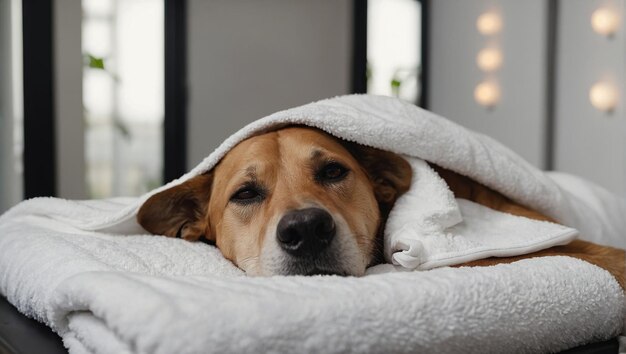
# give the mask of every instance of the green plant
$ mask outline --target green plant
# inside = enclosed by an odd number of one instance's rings
[[[111,76],[115,81],[119,81],[119,78],[105,66],[105,58],[101,57],[97,57],[89,53],[83,53],[83,60],[84,66],[90,69],[97,70],[101,70],[105,72]],[[130,130],[124,122],[115,115],[112,122],[114,127],[121,135],[121,136],[127,140],[132,140],[132,135]],[[85,118],[85,124],[89,124],[88,120]],[[87,114],[87,109],[84,107],[85,115]]]

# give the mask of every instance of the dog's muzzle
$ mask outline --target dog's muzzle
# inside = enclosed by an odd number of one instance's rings
[[[315,257],[324,251],[329,245],[335,236],[336,232],[336,226],[333,217],[325,210],[318,208],[307,208],[288,212],[282,217],[277,226],[277,239],[280,246],[287,253],[295,257],[301,258]]]

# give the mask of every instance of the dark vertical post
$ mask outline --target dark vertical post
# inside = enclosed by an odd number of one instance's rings
[[[367,10],[368,4],[367,0],[353,0],[353,17],[352,22],[353,26],[352,35],[352,62],[351,81],[352,85],[351,89],[352,93],[366,93],[367,89]]]
[[[165,81],[164,132],[164,157],[163,180],[167,182],[179,177],[186,172],[187,147],[186,143],[187,115],[187,110],[186,35],[186,0],[164,0],[165,12],[165,41],[164,45],[165,53]]]
[[[556,119],[555,115],[556,95],[556,82],[557,72],[556,72],[558,32],[558,0],[549,0],[547,3],[547,14],[546,18],[547,22],[546,57],[545,106],[545,124],[544,147],[545,152],[544,159],[544,169],[549,170],[554,169],[554,161],[555,129]]]
[[[30,198],[42,196],[54,196],[56,192],[56,162],[53,75],[53,0],[22,0],[23,46],[23,55],[24,153],[23,157],[24,169],[24,198]]]
[[[428,109],[428,99],[429,71],[429,64],[430,60],[429,56],[430,40],[430,15],[430,0],[420,0],[421,4],[421,69],[419,86],[420,84],[420,95],[418,105],[423,108]]]

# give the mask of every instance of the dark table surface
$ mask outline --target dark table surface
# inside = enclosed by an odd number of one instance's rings
[[[61,338],[48,327],[35,320],[28,318],[17,311],[4,297],[0,296],[0,354],[11,353],[19,353],[23,354],[36,353],[44,353],[48,354],[67,353],[67,350],[63,346]]]

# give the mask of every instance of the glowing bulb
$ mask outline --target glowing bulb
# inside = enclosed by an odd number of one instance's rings
[[[493,48],[486,48],[481,50],[478,54],[476,59],[478,67],[482,70],[486,72],[491,72],[496,70],[500,68],[502,64],[502,56],[501,52],[497,49]]]
[[[617,13],[607,8],[600,8],[593,12],[591,19],[591,23],[593,30],[599,34],[607,36],[614,34],[617,30],[619,26],[619,18]]]
[[[612,85],[606,82],[598,82],[592,86],[589,92],[589,98],[593,106],[599,110],[603,111],[608,112],[613,110],[617,104],[618,98],[617,89]]]
[[[501,30],[502,26],[502,21],[498,13],[492,12],[486,12],[479,16],[477,23],[477,27],[479,32],[484,35],[492,35],[497,33]]]
[[[481,83],[477,85],[474,91],[474,97],[477,102],[482,105],[488,107],[493,107],[499,100],[500,96],[500,92],[498,86],[493,82],[487,81]]]

